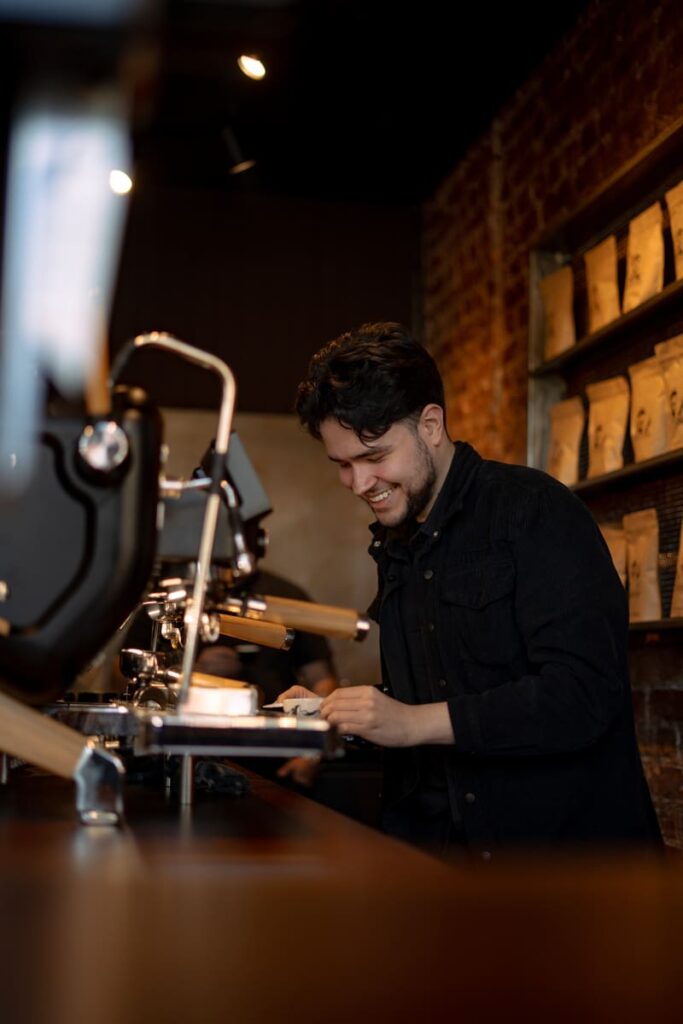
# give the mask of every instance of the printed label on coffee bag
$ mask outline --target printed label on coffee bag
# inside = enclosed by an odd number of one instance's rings
[[[664,254],[662,227],[662,210],[659,202],[657,202],[630,221],[627,248],[627,264],[626,281],[622,311],[627,312],[662,290],[663,284]]]

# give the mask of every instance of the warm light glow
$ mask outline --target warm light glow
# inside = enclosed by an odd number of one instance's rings
[[[266,68],[262,61],[253,55],[241,55],[237,62],[240,69],[246,76],[254,80],[259,80],[263,79],[266,73]]]
[[[245,159],[234,165],[229,168],[229,173],[233,175],[242,173],[254,167],[256,162],[254,159]]]
[[[112,170],[109,177],[109,181],[111,189],[115,194],[124,195],[131,191],[133,183],[129,175],[121,170]]]

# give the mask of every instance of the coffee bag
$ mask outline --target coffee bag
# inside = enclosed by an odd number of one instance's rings
[[[679,335],[655,345],[655,353],[659,361],[665,384],[666,403],[668,412],[667,419],[667,450],[673,450],[683,446],[683,335]]]
[[[576,340],[573,307],[573,274],[571,266],[566,266],[543,278],[540,283],[544,314],[544,359],[551,359],[574,345]]]
[[[623,447],[626,434],[629,406],[629,387],[625,378],[620,376],[589,385],[586,389],[589,401],[589,418],[588,437],[589,445],[588,474],[589,478],[620,469],[623,465]]]
[[[664,252],[662,229],[662,209],[660,203],[656,202],[630,221],[627,248],[627,262],[626,281],[622,311],[627,312],[661,291],[663,286]]]
[[[674,253],[676,281],[683,278],[683,181],[665,193],[665,196],[669,213],[671,235]]]
[[[616,570],[623,586],[626,587],[627,573],[626,544],[625,532],[622,525],[603,523],[598,524],[604,539],[608,547]]]
[[[656,508],[649,508],[641,511],[625,515],[623,521],[626,540],[629,602],[629,619],[634,622],[657,620],[661,618],[661,599],[658,567],[659,545],[659,528]]]
[[[588,297],[589,331],[593,332],[619,317],[620,309],[617,272],[617,254],[616,239],[614,235],[610,235],[595,247],[584,254]]]
[[[673,618],[683,617],[683,521],[680,530],[675,579],[672,597],[672,601],[670,615]]]
[[[636,462],[661,454],[667,450],[670,412],[669,411],[664,378],[659,359],[654,356],[628,367],[631,385],[630,433]]]
[[[585,414],[582,400],[578,396],[557,403],[550,408],[551,427],[547,466],[547,472],[565,485],[570,486],[578,482],[579,470],[579,450],[585,424]]]

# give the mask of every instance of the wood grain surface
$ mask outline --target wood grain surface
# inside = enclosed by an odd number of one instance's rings
[[[128,820],[124,829],[85,829],[76,822],[69,783],[16,771],[0,796],[0,1015],[3,1024],[124,1024],[148,1022],[403,1021],[650,1021],[679,1011],[683,994],[683,872],[676,861],[581,855],[556,859],[539,853],[499,862],[446,865],[253,775],[246,797],[203,797],[183,813],[164,791],[129,785],[126,795]]]

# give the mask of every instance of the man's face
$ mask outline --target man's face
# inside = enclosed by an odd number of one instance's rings
[[[328,457],[337,464],[341,483],[350,489],[371,507],[378,521],[384,526],[396,527],[412,516],[423,522],[435,501],[437,475],[434,459],[428,445],[410,420],[396,423],[378,439],[365,442],[351,429],[343,426],[335,418],[327,418],[321,425],[321,435]]]

